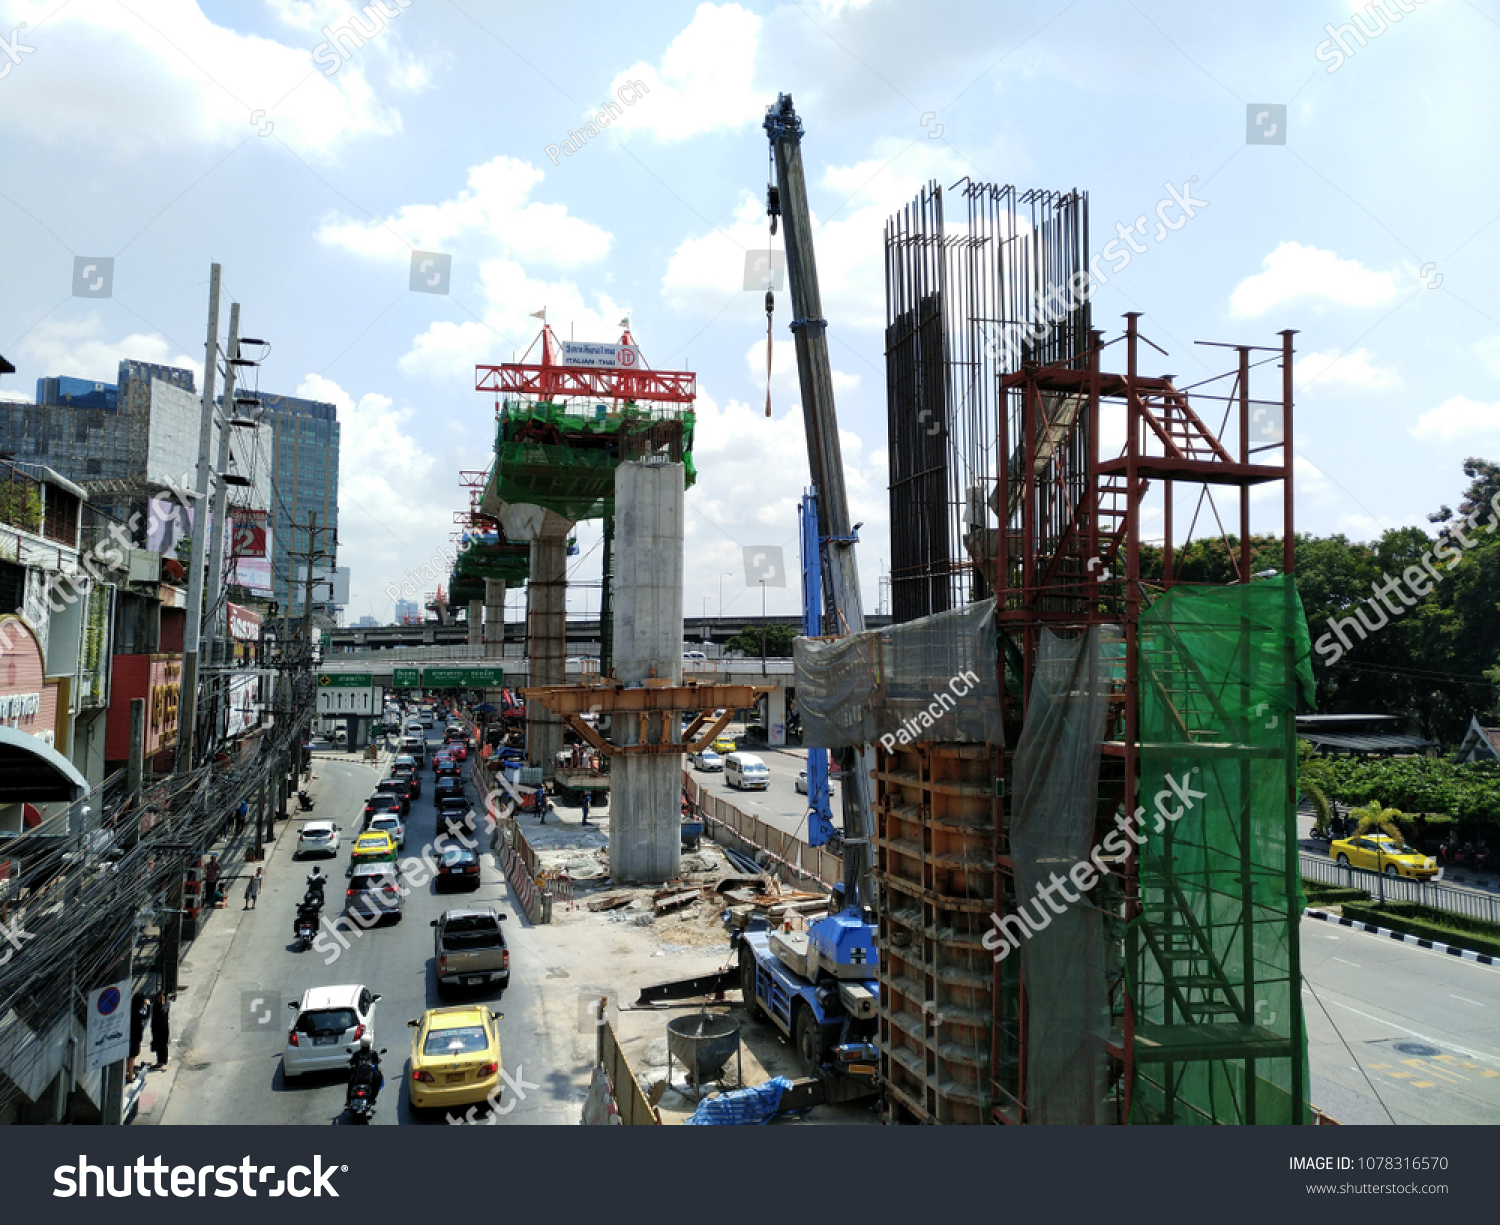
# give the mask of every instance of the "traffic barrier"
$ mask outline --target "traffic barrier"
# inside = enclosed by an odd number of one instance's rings
[[[684,770],[684,792],[694,810],[708,824],[710,837],[714,840],[751,855],[762,854],[778,875],[787,877],[789,882],[813,880],[829,888],[843,880],[842,857],[821,848],[815,848],[802,839],[737,808],[721,797],[706,792],[688,772]]]
[[[551,893],[553,897],[565,903],[568,909],[575,909],[573,878],[566,872],[554,869],[544,869],[536,878],[538,888],[545,893]]]

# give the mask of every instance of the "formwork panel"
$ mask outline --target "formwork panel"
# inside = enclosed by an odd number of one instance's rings
[[[884,899],[880,917],[881,1052],[889,1121],[977,1125],[986,1121],[990,1105],[991,955],[981,942],[988,923],[994,858],[996,752],[985,745],[919,743],[877,753],[876,862]]]

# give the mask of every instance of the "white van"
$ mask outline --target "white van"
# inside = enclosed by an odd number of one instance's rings
[[[724,760],[724,771],[727,784],[738,789],[767,789],[769,782],[769,770],[761,758],[753,754],[734,752],[727,755]]]

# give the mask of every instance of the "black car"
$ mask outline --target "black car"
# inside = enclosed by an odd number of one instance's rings
[[[440,804],[445,798],[459,797],[464,798],[465,791],[462,779],[455,777],[444,777],[438,779],[434,788],[434,800]]]
[[[410,787],[410,796],[413,800],[421,796],[421,780],[420,773],[416,764],[410,757],[398,757],[392,767],[391,772],[393,776],[406,779]]]
[[[366,825],[372,816],[380,812],[393,812],[403,817],[410,806],[399,796],[384,792],[377,792],[369,797],[364,808],[363,817]]]
[[[478,818],[466,798],[461,795],[451,795],[437,799],[437,812],[436,827],[439,832],[448,830],[450,826],[472,831],[476,827]]]
[[[457,844],[446,844],[441,847],[434,883],[436,890],[461,889],[474,890],[480,888],[481,878],[479,854],[473,849]]]
[[[383,781],[377,785],[375,795],[389,794],[398,798],[401,802],[400,814],[404,817],[410,814],[411,788],[408,781],[400,778],[390,778]]]

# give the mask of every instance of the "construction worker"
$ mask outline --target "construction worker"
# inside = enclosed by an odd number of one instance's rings
[[[586,826],[590,824],[589,818],[590,798],[588,793],[584,792],[581,798],[582,824]]]

